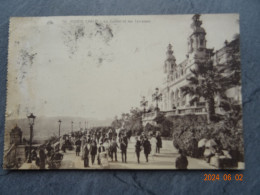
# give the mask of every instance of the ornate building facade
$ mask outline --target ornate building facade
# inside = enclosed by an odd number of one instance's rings
[[[200,16],[201,15],[197,14],[192,17],[192,22],[191,26],[192,32],[189,36],[187,42],[188,51],[187,52],[186,59],[182,62],[176,65],[176,59],[174,55],[173,46],[170,44],[168,45],[166,53],[166,59],[163,66],[165,76],[163,86],[160,90],[162,94],[162,101],[161,105],[160,110],[166,114],[166,116],[183,115],[191,114],[200,115],[206,115],[207,111],[206,104],[205,100],[202,98],[197,102],[190,104],[191,96],[189,95],[184,96],[181,88],[189,84],[189,82],[186,78],[192,74],[191,69],[195,69],[198,63],[202,63],[207,61],[212,60],[215,66],[219,64],[226,64],[228,57],[228,50],[235,44],[239,45],[239,40],[238,38],[234,40],[229,43],[226,41],[224,47],[214,52],[213,49],[207,48],[206,32],[202,25],[202,21],[200,20]],[[241,105],[241,87],[236,86],[231,88],[226,92],[229,97],[235,100]],[[154,113],[146,113],[143,117],[143,125],[149,123],[154,125],[155,123],[153,120],[157,114],[153,112]],[[220,100],[217,95],[215,98],[216,113],[221,113],[222,109],[218,107]]]
[[[194,69],[197,62],[203,62],[207,60],[213,56],[213,49],[208,49],[207,47],[206,34],[205,29],[201,27],[202,23],[200,19],[200,15],[194,15],[192,19],[193,21],[191,25],[192,32],[188,38],[187,45],[188,43],[188,51],[185,60],[179,64],[176,64],[176,61],[171,44],[168,45],[166,55],[166,59],[164,65],[165,80],[163,84],[162,95],[163,93],[163,102],[161,110],[166,111],[167,115],[184,114],[188,114],[192,113],[199,114],[205,114],[205,102],[202,98],[199,103],[194,103],[194,105],[189,104],[190,99],[190,95],[183,96],[181,89],[184,86],[188,84],[187,77],[191,74],[190,69]]]

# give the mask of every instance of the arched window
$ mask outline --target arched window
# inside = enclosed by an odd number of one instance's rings
[[[175,93],[175,99],[178,100],[179,98],[179,89],[177,89]]]
[[[200,46],[203,46],[204,41],[202,37],[200,40]]]
[[[171,101],[174,101],[175,100],[174,93],[172,90],[171,95]]]

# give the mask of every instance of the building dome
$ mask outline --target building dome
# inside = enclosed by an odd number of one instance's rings
[[[11,130],[10,135],[10,144],[21,144],[22,142],[22,134],[21,127],[20,129],[17,125]]]
[[[17,125],[11,130],[10,134],[22,135],[20,134],[22,134],[21,127],[20,129]]]
[[[205,29],[201,27],[196,27],[194,31],[194,33],[205,33]]]
[[[202,22],[200,19],[200,15],[199,14],[195,14],[192,18],[193,22],[191,25],[192,30],[193,28],[193,33],[201,33],[206,34],[205,30],[202,26],[201,28]]]

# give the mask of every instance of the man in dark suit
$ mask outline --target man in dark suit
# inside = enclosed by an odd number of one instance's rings
[[[180,149],[179,151],[180,155],[181,156],[177,157],[175,164],[177,170],[178,169],[187,169],[188,163],[187,156],[186,158],[185,152]]]
[[[162,140],[160,135],[158,134],[156,137],[157,142],[156,145],[156,153],[160,153],[160,148],[162,148]]]
[[[140,163],[140,159],[138,158],[140,158],[141,146],[141,142],[138,138],[137,136],[136,138],[135,151],[136,153],[138,165]]]
[[[148,155],[150,154],[151,150],[151,146],[150,142],[146,136],[144,139],[144,140],[143,144],[145,157],[146,157],[146,162],[148,162]]]
[[[93,165],[95,161],[95,157],[97,153],[97,144],[95,140],[96,139],[92,139],[90,147],[91,160],[92,164]]]
[[[122,135],[120,141],[121,157],[122,155],[122,162],[125,162],[126,164],[127,160],[127,148],[128,142],[127,141],[127,137]]]
[[[76,156],[79,156],[81,147],[81,140],[79,139],[77,139],[76,143],[75,141],[76,149]]]
[[[117,148],[119,148],[117,142],[116,143],[116,138],[114,137],[111,143],[111,157],[113,162],[113,156],[115,156],[115,161],[117,161]]]

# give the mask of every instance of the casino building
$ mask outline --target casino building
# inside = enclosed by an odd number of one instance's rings
[[[225,41],[225,46],[217,51],[213,52],[213,49],[207,48],[206,32],[202,25],[202,21],[200,20],[200,16],[201,15],[197,14],[192,17],[192,25],[191,23],[192,33],[189,35],[187,43],[188,49],[187,53],[186,58],[182,63],[176,64],[176,60],[174,55],[173,46],[170,44],[168,45],[166,53],[166,59],[163,68],[165,77],[162,87],[160,91],[162,94],[162,100],[160,108],[160,111],[165,113],[166,117],[168,116],[183,115],[191,114],[200,115],[206,115],[207,112],[206,107],[206,101],[202,98],[196,103],[190,106],[190,101],[191,97],[188,95],[184,96],[182,92],[181,88],[188,84],[187,77],[192,74],[190,70],[195,68],[198,62],[205,62],[206,60],[213,59],[214,65],[223,64],[227,61],[228,56],[228,52],[234,45],[239,44],[239,38],[234,39],[230,42]],[[241,87],[236,86],[226,91],[227,96],[231,98],[239,104],[241,104]],[[143,114],[143,123],[144,127],[147,123],[154,124],[156,123],[152,120],[158,115],[158,110]],[[222,114],[224,112],[219,106],[220,99],[216,95],[215,99],[216,113]]]

